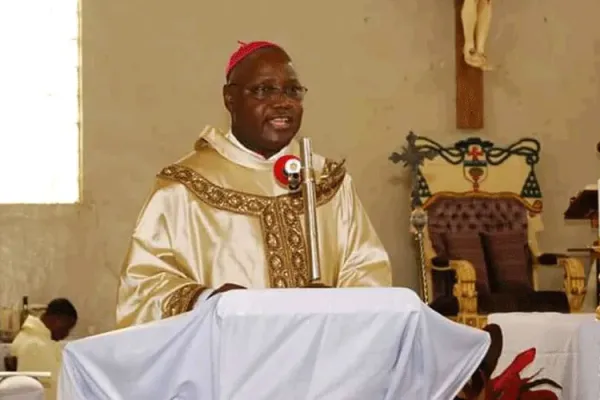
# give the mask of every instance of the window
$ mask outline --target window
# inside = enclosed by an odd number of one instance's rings
[[[72,204],[80,201],[79,62],[79,25],[78,0],[0,0],[0,204]]]

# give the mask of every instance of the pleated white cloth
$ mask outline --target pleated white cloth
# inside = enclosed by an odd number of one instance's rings
[[[172,399],[207,400],[280,400],[309,399],[345,400],[360,399],[447,400],[453,398],[468,380],[482,360],[490,344],[489,335],[485,332],[451,322],[424,305],[412,290],[398,288],[355,288],[351,289],[300,289],[231,291],[202,303],[192,312],[172,318],[72,342],[66,346],[59,386],[59,400],[168,400]]]

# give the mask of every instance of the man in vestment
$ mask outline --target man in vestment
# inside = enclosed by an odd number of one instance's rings
[[[243,45],[231,58],[226,70],[226,82],[223,88],[223,100],[232,120],[229,132],[207,127],[203,130],[192,152],[177,162],[165,168],[158,174],[154,188],[139,216],[120,276],[116,317],[119,329],[185,313],[213,295],[234,289],[291,288],[312,287],[303,223],[303,202],[300,195],[292,193],[274,177],[274,164],[281,156],[300,155],[299,143],[294,139],[300,129],[303,112],[303,100],[307,90],[301,83],[288,55],[281,47],[269,42],[255,42]],[[391,287],[391,271],[389,259],[358,197],[354,184],[342,164],[315,154],[313,158],[317,179],[316,191],[322,287]]]
[[[273,170],[276,160],[285,155],[299,155],[299,144],[294,138],[300,129],[303,111],[302,101],[307,90],[303,87],[287,53],[277,45],[266,42],[256,42],[243,46],[233,55],[226,70],[226,83],[223,88],[223,100],[231,118],[231,129],[226,133],[209,126],[201,133],[193,152],[174,164],[163,169],[158,175],[155,186],[138,219],[121,275],[118,294],[117,324],[120,328],[164,318],[191,310],[196,304],[216,293],[242,288],[295,288],[309,286],[310,276],[303,225],[303,204],[301,196],[293,194],[275,178]],[[321,283],[328,287],[375,286],[391,286],[391,272],[388,256],[376,234],[359,199],[351,179],[342,164],[314,154],[313,161],[317,177],[317,211],[320,245]]]
[[[76,309],[68,299],[59,298],[51,301],[43,315],[39,318],[32,315],[27,317],[20,331],[11,344],[10,351],[13,356],[17,357],[17,371],[38,371],[51,373],[50,384],[46,385],[45,398],[51,400],[56,398],[56,384],[61,365],[62,347],[59,342],[67,337],[76,324],[78,317]]]

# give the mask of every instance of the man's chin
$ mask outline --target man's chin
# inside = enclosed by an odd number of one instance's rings
[[[266,129],[263,133],[263,138],[265,142],[271,150],[278,151],[288,145],[297,134],[297,130],[295,129],[278,130]]]

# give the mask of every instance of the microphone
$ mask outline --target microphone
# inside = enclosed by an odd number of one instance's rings
[[[275,162],[273,169],[274,176],[279,183],[292,191],[296,191],[300,189],[301,179],[301,159],[293,155],[284,155]]]

